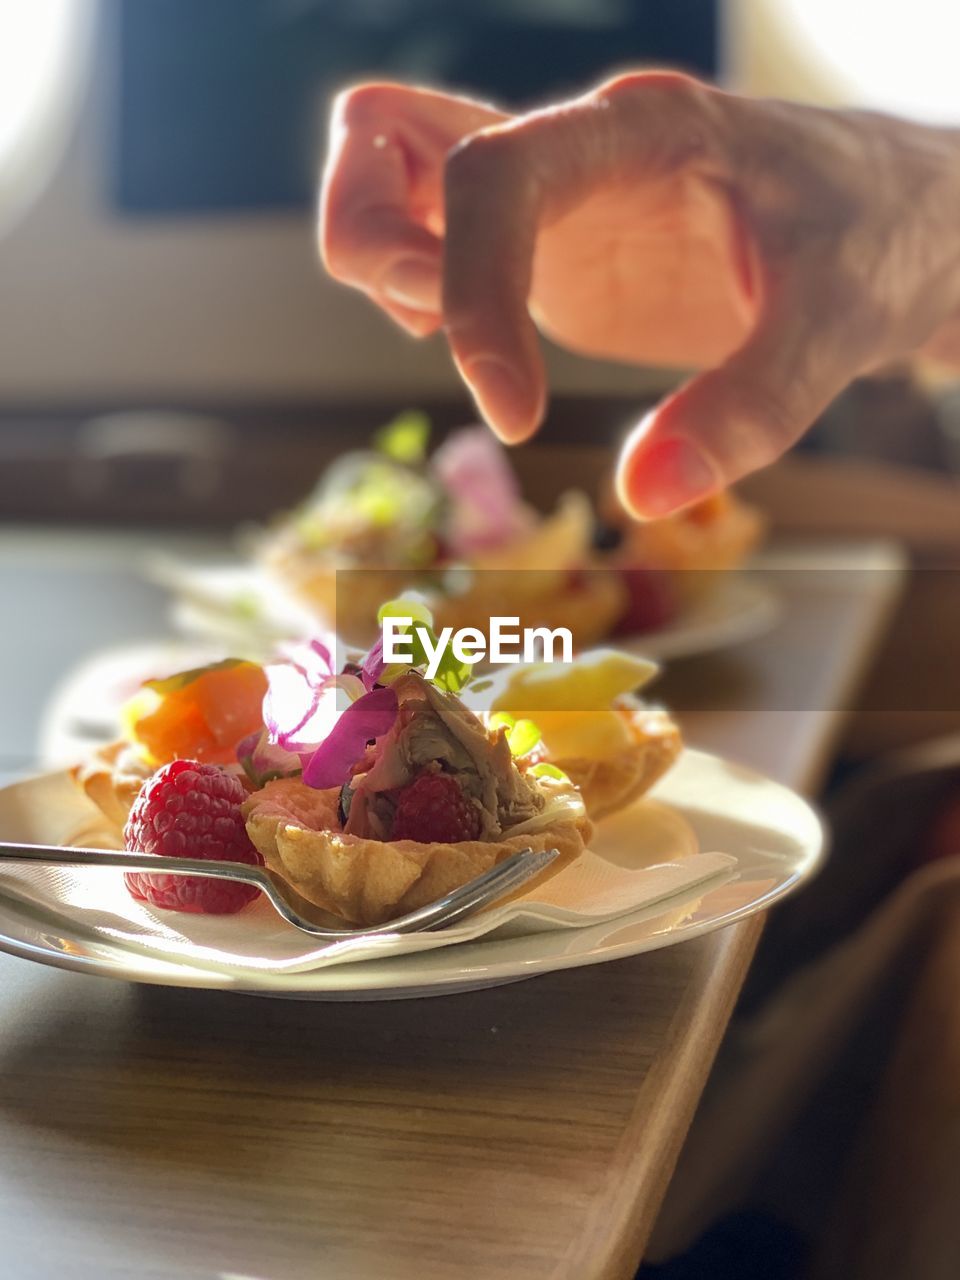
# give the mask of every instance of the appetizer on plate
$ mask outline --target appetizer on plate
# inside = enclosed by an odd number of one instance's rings
[[[127,708],[125,737],[74,770],[74,778],[109,820],[116,840],[148,853],[266,862],[305,898],[353,924],[378,924],[442,896],[521,848],[558,848],[565,864],[586,848],[595,818],[628,803],[655,781],[679,753],[680,737],[665,713],[644,707],[633,692],[652,675],[652,664],[607,650],[566,665],[519,668],[488,697],[491,681],[472,679],[473,669],[448,652],[431,680],[415,648],[410,663],[385,665],[380,643],[359,662],[339,662],[332,645],[317,641],[295,645],[266,668],[234,659],[146,685]],[[131,892],[158,907],[213,912],[239,911],[253,896],[244,886],[144,874],[126,877]]]
[[[405,414],[378,433],[372,450],[345,454],[324,473],[312,494],[262,541],[259,559],[325,624],[349,642],[363,645],[372,641],[379,602],[413,586],[428,593],[439,627],[474,625],[494,612],[520,617],[522,625],[568,625],[581,648],[608,634],[626,605],[626,594],[617,572],[602,567],[592,548],[593,516],[588,498],[575,491],[562,496],[553,515],[542,516],[524,502],[504,450],[484,427],[466,428],[452,434],[431,456],[427,456],[428,421],[421,415]]]
[[[682,746],[679,729],[664,709],[645,703],[637,694],[659,669],[650,661],[612,650],[598,650],[583,655],[572,664],[541,663],[521,665],[503,681],[492,702],[493,715],[532,720],[539,732],[538,756],[561,770],[581,792],[589,816],[595,821],[626,806],[650,789],[678,757]]]
[[[720,585],[724,574],[741,566],[760,544],[766,524],[760,512],[727,489],[660,521],[636,522],[626,513],[611,487],[600,504],[602,539],[608,549],[608,563],[618,567],[629,601],[617,624],[617,635],[640,634],[667,626]]]
[[[471,880],[505,857],[526,848],[557,848],[568,861],[582,851],[591,830],[581,796],[568,780],[527,767],[513,757],[503,728],[490,730],[451,692],[442,690],[412,668],[381,689],[360,695],[340,723],[367,699],[378,699],[389,728],[363,746],[362,756],[350,762],[355,749],[328,758],[320,775],[309,768],[297,778],[271,780],[244,803],[248,834],[271,868],[281,874],[302,896],[346,919],[360,924],[377,924],[428,903]]]
[[[260,541],[259,563],[319,619],[354,644],[369,644],[379,601],[414,586],[428,595],[439,626],[468,627],[495,613],[518,616],[522,625],[567,626],[581,649],[612,635],[642,634],[667,627],[717,583],[717,572],[737,568],[756,547],[764,530],[760,514],[730,493],[720,494],[666,519],[641,524],[630,519],[610,489],[599,503],[599,520],[587,495],[574,490],[561,496],[553,513],[542,516],[524,502],[506,451],[485,427],[457,430],[428,456],[429,424],[423,415],[408,412],[380,431],[369,450],[345,454],[324,473],[312,494]]]

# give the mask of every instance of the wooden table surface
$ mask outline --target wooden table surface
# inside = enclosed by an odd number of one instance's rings
[[[67,973],[0,955],[0,1274],[16,1280],[103,1280],[127,1276],[230,1280],[432,1280],[436,1278],[631,1277],[636,1266],[762,927],[754,920],[661,952],[464,996],[370,1005],[304,1003],[135,985]],[[883,626],[897,586],[895,560],[876,547],[851,552],[851,561],[883,570],[849,575],[798,575],[777,631],[723,657],[688,661],[671,672],[662,691],[694,707],[684,718],[689,740],[741,759],[797,786],[811,788],[826,764],[845,698]],[[709,689],[734,681],[737,707],[713,708]]]

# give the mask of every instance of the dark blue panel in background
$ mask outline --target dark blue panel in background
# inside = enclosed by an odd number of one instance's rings
[[[611,69],[653,63],[683,67],[710,76],[717,70],[717,0],[116,0],[120,67],[113,188],[116,204],[127,212],[164,214],[308,207],[313,200],[327,103],[331,92],[354,79],[370,75],[443,84],[515,107],[584,88]]]

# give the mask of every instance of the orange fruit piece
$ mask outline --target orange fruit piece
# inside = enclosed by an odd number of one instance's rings
[[[246,736],[262,726],[262,705],[268,682],[263,669],[255,663],[237,659],[228,659],[209,666],[176,674],[166,679],[147,681],[123,709],[122,716],[126,737],[146,763],[157,767],[179,758],[221,764],[236,762],[236,746]]]

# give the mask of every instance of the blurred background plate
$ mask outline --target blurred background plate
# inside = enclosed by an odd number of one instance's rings
[[[772,629],[781,617],[781,608],[776,591],[752,574],[725,573],[716,575],[718,579],[710,593],[683,609],[673,621],[661,628],[633,636],[616,637],[610,642],[629,652],[663,661],[706,654],[756,638]]]
[[[252,656],[265,655],[273,641],[316,632],[318,624],[276,580],[257,567],[237,564],[193,565],[159,561],[151,576],[175,592],[174,621],[184,635],[237,645]],[[762,635],[774,626],[781,614],[775,589],[752,574],[717,573],[710,592],[684,606],[675,619],[660,628],[633,635],[612,637],[605,643],[660,660],[704,654]]]

